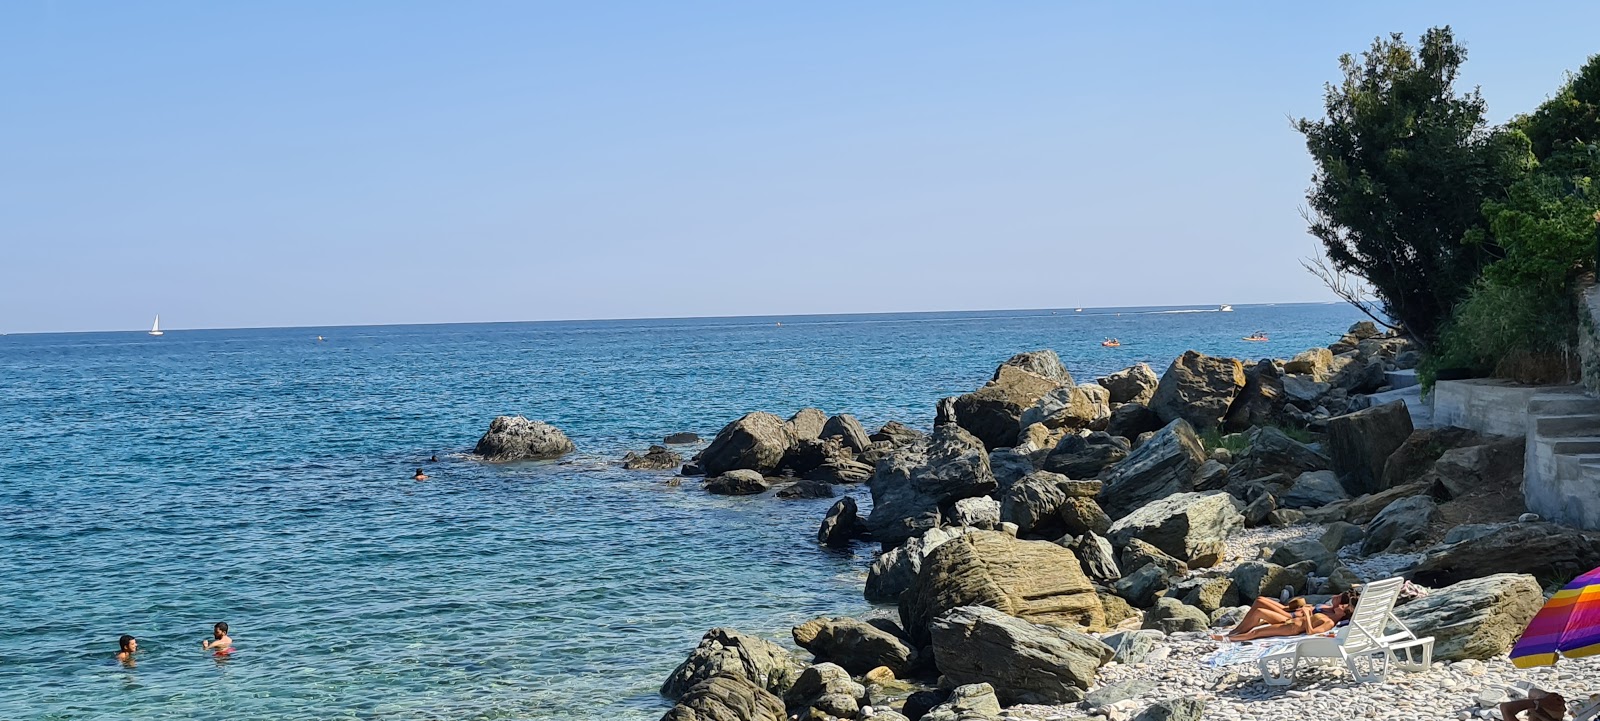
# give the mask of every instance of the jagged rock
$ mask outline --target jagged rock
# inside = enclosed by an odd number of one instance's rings
[[[1418,636],[1434,636],[1434,659],[1439,662],[1467,659],[1487,659],[1506,654],[1545,601],[1540,585],[1533,576],[1507,573],[1466,580],[1435,590],[1427,596],[1396,607],[1395,615]]]
[[[731,470],[750,470],[765,474],[776,469],[795,440],[788,426],[776,416],[769,413],[752,412],[724,427],[701,454],[700,465],[707,476],[717,476]]]
[[[1430,496],[1416,496],[1397,500],[1390,504],[1374,518],[1367,528],[1361,547],[1362,556],[1385,551],[1396,542],[1412,543],[1426,537],[1429,524],[1438,516],[1438,506]]]
[[[1332,389],[1341,389],[1351,396],[1374,393],[1386,383],[1386,367],[1384,361],[1380,359],[1365,360],[1357,358],[1350,361],[1337,371],[1329,381]]]
[[[1184,603],[1194,607],[1209,615],[1220,609],[1238,605],[1239,597],[1234,580],[1228,577],[1199,578],[1182,597]]]
[[[1034,472],[1036,469],[1030,455],[1013,448],[1000,448],[989,453],[989,461],[992,474],[995,478],[998,488],[1004,490],[1022,478]]]
[[[1060,384],[1073,385],[1074,380],[1053,350],[1046,349],[1019,353],[1004,361],[1001,367],[1016,367]],[[1000,378],[1000,369],[997,370],[992,379]]]
[[[1069,434],[1063,437],[1043,460],[1041,466],[1043,470],[1059,473],[1070,478],[1092,478],[1100,474],[1105,468],[1126,458],[1129,452],[1125,440],[1102,431],[1086,435]]]
[[[899,447],[918,443],[926,438],[925,434],[896,421],[889,421],[876,432],[868,437],[873,443],[886,442],[895,447]]]
[[[1245,384],[1228,407],[1224,420],[1224,428],[1230,431],[1243,431],[1255,426],[1274,422],[1286,401],[1281,372],[1272,360],[1264,359],[1245,371]]]
[[[770,484],[760,473],[751,470],[735,469],[705,481],[704,487],[707,492],[720,495],[754,495],[763,493],[770,489]]]
[[[779,697],[742,676],[714,676],[698,683],[684,692],[673,707],[662,717],[662,721],[787,721],[785,705]]]
[[[1073,553],[1051,542],[1019,540],[1000,532],[974,531],[937,546],[923,561],[920,574],[899,601],[902,624],[913,643],[920,646],[928,641],[928,623],[952,608],[971,605],[989,606],[1026,620],[1050,625],[1104,628],[1103,608]]]
[[[1341,521],[1337,521],[1328,525],[1320,540],[1324,548],[1335,553],[1339,550],[1352,544],[1358,543],[1365,537],[1365,532],[1361,527],[1351,523]]]
[[[1312,448],[1289,437],[1282,431],[1273,427],[1262,427],[1250,431],[1247,436],[1248,445],[1235,456],[1235,463],[1229,468],[1230,478],[1242,480],[1256,479],[1275,474],[1281,474],[1292,479],[1303,473],[1329,469],[1329,460]]]
[[[1188,422],[1179,419],[1173,421],[1105,473],[1104,486],[1099,497],[1100,505],[1112,518],[1120,518],[1149,503],[1174,494],[1190,490],[1194,472],[1206,459],[1204,449]]]
[[[989,683],[976,683],[959,686],[950,692],[948,700],[930,709],[921,719],[925,721],[994,721],[1000,717],[1001,707],[994,688]]]
[[[1181,418],[1197,429],[1210,429],[1219,425],[1233,400],[1246,383],[1242,365],[1237,359],[1209,357],[1191,350],[1176,359],[1163,375],[1148,405],[1167,423]]]
[[[1385,461],[1380,486],[1385,489],[1419,480],[1426,473],[1431,470],[1434,464],[1445,451],[1454,448],[1477,444],[1481,436],[1472,430],[1450,426],[1445,427],[1416,429]]]
[[[1123,701],[1143,696],[1157,689],[1157,684],[1153,681],[1145,679],[1134,679],[1123,682],[1104,686],[1087,694],[1082,703],[1087,708],[1102,708]]]
[[[675,468],[682,464],[682,456],[661,445],[652,445],[644,454],[629,451],[623,458],[623,467],[628,470],[667,470]]]
[[[1501,438],[1497,437],[1484,444],[1452,449],[1441,454],[1426,477],[1431,478],[1447,498],[1458,498],[1482,490],[1486,490],[1505,485],[1505,479],[1520,479],[1523,472],[1525,438],[1519,437]]]
[[[1036,422],[1031,424],[1027,424],[1019,434],[1014,450],[1030,457],[1042,450],[1046,451],[1054,446],[1067,432],[1063,430],[1053,430],[1040,423]]]
[[[1092,427],[1096,425],[1103,427],[1110,415],[1107,390],[1097,385],[1087,384],[1081,386],[1064,385],[1047,392],[1021,414],[1019,422],[1023,429],[1033,424],[1040,424],[1047,428],[1073,430]]]
[[[1111,403],[1134,403],[1142,405],[1147,404],[1158,386],[1160,379],[1147,363],[1138,363],[1133,366],[1098,379],[1097,382],[1109,391]]]
[[[1136,608],[1150,608],[1157,599],[1170,585],[1172,576],[1159,566],[1154,563],[1137,568],[1112,584],[1112,591]]]
[[[804,478],[808,480],[836,484],[853,484],[865,482],[870,478],[874,470],[874,466],[855,460],[836,457],[826,461],[821,465],[805,473]]]
[[[1447,545],[1484,537],[1496,532],[1508,524],[1463,524],[1451,528],[1446,534],[1441,543]]]
[[[1206,460],[1195,472],[1192,483],[1194,489],[1200,491],[1221,490],[1225,488],[1229,480],[1228,467],[1223,463],[1215,459],[1214,454],[1212,459]],[[1220,451],[1227,449],[1216,449]]]
[[[1274,496],[1269,493],[1262,493],[1245,507],[1243,513],[1246,528],[1256,528],[1268,524],[1269,516],[1277,510],[1276,500]]]
[[[1373,321],[1358,321],[1351,326],[1347,331],[1347,335],[1352,336],[1358,340],[1364,340],[1379,337],[1381,332]]]
[[[1331,387],[1328,383],[1316,381],[1311,376],[1295,375],[1283,376],[1282,381],[1285,401],[1293,407],[1302,411],[1309,411],[1317,407],[1320,400],[1329,393]]]
[[[865,687],[851,679],[850,674],[836,663],[819,663],[806,668],[800,673],[793,686],[784,694],[783,701],[789,709],[802,709],[801,716],[809,718],[815,717],[809,710],[821,712],[824,718],[854,718],[860,710],[860,701],[866,695]]]
[[[1129,402],[1113,408],[1107,423],[1106,432],[1112,435],[1126,438],[1132,440],[1145,433],[1159,430],[1163,425],[1158,414],[1141,403]]]
[[[1324,470],[1302,473],[1285,493],[1278,497],[1277,502],[1280,507],[1291,508],[1322,507],[1331,503],[1350,499],[1348,494],[1333,472]]]
[[[487,432],[479,440],[474,450],[475,454],[490,462],[504,462],[524,460],[540,460],[558,457],[574,450],[574,444],[555,426],[539,421],[532,421],[519,415],[515,416],[499,416],[493,419]]]
[[[914,650],[897,634],[872,623],[849,617],[821,617],[792,628],[792,636],[797,645],[815,655],[818,660],[836,663],[852,674],[859,675],[878,667],[886,667],[898,677],[906,675],[911,669],[915,654]]]
[[[846,547],[852,539],[860,537],[867,531],[858,516],[856,500],[847,495],[830,507],[819,529],[818,542],[826,546],[838,548]]]
[[[954,402],[955,422],[983,442],[988,449],[1012,446],[1023,426],[1021,420],[1023,413],[1047,394],[1064,384],[1059,381],[1036,374],[1008,362],[997,369],[994,379],[976,391],[957,397]]]
[[[1160,701],[1151,705],[1134,717],[1132,721],[1199,721],[1203,718],[1206,705],[1203,699],[1195,698],[1179,698]]]
[[[1117,564],[1113,548],[1108,539],[1093,533],[1087,533],[1075,538],[1068,535],[1056,543],[1071,550],[1079,560],[1081,568],[1090,579],[1098,583],[1110,584],[1122,577],[1122,573]]]
[[[1393,452],[1400,447],[1413,430],[1410,413],[1403,401],[1396,401],[1330,419],[1328,423],[1328,446],[1330,453],[1331,466],[1349,491],[1355,494],[1379,491],[1386,461]]]
[[[1306,515],[1301,511],[1294,509],[1278,509],[1269,513],[1267,519],[1268,525],[1279,528],[1284,528],[1298,524],[1306,520]]]
[[[1152,652],[1161,646],[1167,636],[1163,632],[1152,630],[1133,630],[1109,634],[1103,638],[1105,643],[1114,650],[1112,660],[1125,666],[1133,666],[1145,662]]]
[[[1097,669],[1112,657],[1113,650],[1092,636],[1073,630],[1028,622],[985,606],[956,607],[938,616],[930,625],[932,647],[938,668],[950,682],[960,684],[989,683],[1002,704],[1058,704],[1081,700],[1096,676]]]
[[[1160,630],[1169,634],[1183,632],[1204,631],[1209,628],[1209,617],[1198,608],[1184,604],[1176,598],[1164,597],[1156,600],[1154,606],[1146,613],[1143,626],[1146,629]]]
[[[1291,593],[1297,595],[1304,592],[1306,585],[1306,575],[1302,572],[1265,561],[1247,561],[1236,567],[1228,576],[1234,581],[1241,603],[1251,603],[1260,596],[1277,597],[1283,588],[1287,587],[1292,589]]]
[[[961,499],[954,504],[952,520],[955,525],[972,527],[991,530],[997,527],[1001,521],[1002,515],[1002,505],[993,498],[986,496]]]
[[[888,549],[939,524],[940,506],[964,498],[985,495],[998,488],[989,466],[987,453],[978,440],[953,424],[937,426],[927,446],[909,446],[894,451],[880,463],[868,483],[873,499],[873,508],[867,521],[874,537]]]
[[[1468,579],[1504,573],[1529,574],[1540,578],[1563,579],[1572,578],[1600,565],[1600,535],[1546,522],[1506,524],[1482,536],[1429,549],[1410,574],[1417,582],[1432,586],[1446,585]]]
[[[825,412],[818,409],[807,407],[798,411],[784,423],[793,441],[813,440],[821,438],[821,432],[828,418]]]
[[[664,436],[663,443],[669,445],[682,445],[693,444],[699,442],[700,438],[696,433],[688,432],[678,432]]]
[[[1317,575],[1328,576],[1337,565],[1338,561],[1336,554],[1325,547],[1320,540],[1306,538],[1286,542],[1275,550],[1269,558],[1269,562],[1287,567],[1307,561],[1314,563]]]
[[[709,630],[694,650],[669,676],[660,690],[661,695],[671,700],[677,700],[697,684],[717,676],[726,676],[746,679],[760,688],[781,695],[792,685],[799,671],[798,664],[783,648],[771,642],[727,628],[720,627]]]
[[[1333,362],[1333,353],[1326,348],[1314,348],[1295,355],[1292,359],[1284,364],[1285,373],[1309,375],[1315,381],[1325,380],[1329,374],[1330,368]]]
[[[1058,515],[1066,532],[1075,535],[1090,533],[1101,535],[1108,533],[1111,526],[1111,519],[1092,498],[1078,497],[1068,497],[1058,509]]]
[[[941,544],[976,529],[965,527],[943,527],[930,530],[922,536],[908,540],[902,545],[880,554],[869,567],[864,592],[866,600],[876,603],[888,603],[897,602],[904,591],[910,588],[919,574],[925,557]]]
[[[814,480],[802,480],[783,487],[776,493],[777,497],[785,499],[812,499],[831,498],[836,495],[832,485],[826,482]]]
[[[822,427],[820,433],[820,438],[842,437],[844,445],[857,452],[865,451],[873,442],[860,422],[852,414],[840,414],[828,418]]]
[[[1115,627],[1130,618],[1142,618],[1142,612],[1132,607],[1127,601],[1107,590],[1098,587],[1096,592],[1106,616],[1106,622],[1108,626]]]
[[[1125,546],[1133,539],[1141,539],[1195,568],[1210,567],[1220,562],[1226,551],[1225,542],[1228,536],[1243,527],[1244,521],[1238,500],[1224,492],[1180,493],[1153,502],[1116,521],[1109,530],[1108,536],[1114,545]]]
[[[1057,513],[1068,498],[1062,485],[1069,479],[1059,474],[1039,470],[1021,479],[1003,492],[1000,499],[999,521],[1017,524],[1019,534],[1026,534],[1036,531],[1053,537],[1060,535],[1062,523]]]
[[[831,461],[853,461],[854,453],[847,448],[839,438],[809,438],[797,440],[788,450],[779,465],[796,475],[803,475]]]
[[[1121,551],[1120,560],[1121,567],[1124,573],[1130,573],[1146,565],[1155,565],[1173,577],[1183,577],[1190,571],[1186,562],[1168,555],[1155,546],[1138,538],[1127,539]]]
[[[944,704],[953,692],[949,690],[936,688],[914,692],[907,697],[901,709],[902,713],[909,719],[924,719],[931,710]],[[988,691],[989,698],[993,699],[993,691],[991,687]],[[994,707],[998,709],[998,701],[994,700]]]

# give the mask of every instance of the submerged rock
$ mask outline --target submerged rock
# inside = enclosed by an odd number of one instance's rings
[[[683,445],[696,443],[700,441],[700,437],[696,433],[688,432],[679,432],[668,435],[663,439],[663,443],[670,445]]]
[[[856,500],[846,495],[830,507],[818,531],[818,542],[829,547],[840,548],[846,547],[852,539],[860,537],[866,533],[864,525],[858,517]]]
[[[760,473],[750,470],[738,469],[729,471],[716,477],[707,479],[704,484],[705,490],[710,493],[721,495],[754,495],[763,493],[770,489],[770,484]]]
[[[627,453],[623,459],[624,468],[630,470],[667,470],[675,468],[682,464],[682,456],[660,445],[653,445],[643,454],[632,452]]]
[[[574,444],[555,426],[539,421],[533,421],[520,416],[498,416],[492,421],[487,433],[478,442],[473,452],[491,462],[550,459],[572,452],[575,448]]]

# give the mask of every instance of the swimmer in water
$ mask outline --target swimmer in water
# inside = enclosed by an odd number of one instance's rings
[[[424,472],[422,468],[417,468],[414,476],[414,480],[419,481],[424,481],[430,478]]]
[[[429,462],[434,462],[434,463],[438,462],[438,459],[436,455],[434,455],[430,457]]]
[[[228,634],[229,628],[227,622],[219,622],[214,625],[213,632],[213,639],[205,640],[201,641],[202,649],[208,650],[231,651],[233,642],[231,638]]]
[[[133,635],[123,634],[119,639],[119,650],[115,656],[117,660],[127,666],[133,666],[135,663],[133,656],[138,649],[137,640]]]

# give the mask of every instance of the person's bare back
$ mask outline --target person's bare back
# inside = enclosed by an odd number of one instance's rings
[[[223,622],[219,622],[214,625],[213,632],[213,639],[206,640],[202,640],[201,644],[203,650],[231,651],[233,643],[231,638],[228,634],[229,629],[227,623]]]

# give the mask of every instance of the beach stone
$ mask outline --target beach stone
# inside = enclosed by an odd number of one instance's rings
[[[832,484],[826,482],[814,480],[802,480],[783,487],[776,493],[777,497],[785,499],[814,499],[831,498],[836,495]]]
[[[1329,460],[1316,450],[1287,436],[1284,432],[1274,427],[1260,427],[1247,432],[1247,446],[1235,456],[1235,463],[1229,468],[1230,477],[1241,481],[1257,479],[1281,473],[1288,478],[1295,478],[1307,472],[1329,469]]]
[[[1006,489],[1022,478],[1037,470],[1031,455],[1016,448],[1000,448],[989,453],[989,464],[998,488],[1002,490]]]
[[[1206,705],[1204,700],[1197,698],[1180,698],[1160,701],[1150,706],[1135,716],[1132,721],[1199,721],[1203,718]]]
[[[1245,384],[1239,391],[1226,411],[1223,426],[1225,430],[1235,432],[1244,431],[1256,426],[1272,423],[1277,420],[1286,400],[1282,379],[1282,372],[1273,360],[1263,359],[1245,369]]]
[[[1385,551],[1396,542],[1412,543],[1426,537],[1429,526],[1438,515],[1438,506],[1430,496],[1415,496],[1394,501],[1376,516],[1368,526],[1360,550],[1363,556]]]
[[[668,470],[678,467],[682,462],[682,456],[661,445],[653,445],[645,453],[628,452],[623,459],[623,467],[628,470]]]
[[[1147,363],[1138,363],[1127,368],[1097,379],[1097,382],[1109,392],[1109,402],[1122,404],[1127,403],[1147,404],[1158,386],[1160,378]]]
[[[1396,607],[1395,616],[1418,636],[1435,637],[1434,656],[1435,661],[1453,661],[1465,659],[1487,659],[1508,653],[1534,615],[1544,604],[1544,595],[1535,577],[1524,574],[1497,574],[1466,580],[1435,590],[1428,595]]]
[[[1502,438],[1494,437],[1488,443],[1452,449],[1442,453],[1433,466],[1429,475],[1447,498],[1457,498],[1479,491],[1507,485],[1506,481],[1511,480],[1513,484],[1520,479],[1523,472],[1525,438],[1519,437]]]
[[[1319,507],[1351,498],[1332,470],[1302,472],[1287,491],[1277,498],[1278,506],[1286,508],[1294,508]]]
[[[763,412],[752,412],[725,426],[701,453],[700,464],[707,476],[719,476],[731,470],[749,470],[764,474],[777,468],[790,448],[796,441],[789,426],[775,415]]]
[[[1122,574],[1117,564],[1111,543],[1102,536],[1089,532],[1076,537],[1067,536],[1056,543],[1072,551],[1079,560],[1082,570],[1092,581],[1103,584],[1112,583],[1121,578]]]
[[[1171,576],[1165,569],[1153,564],[1148,564],[1128,573],[1123,577],[1112,584],[1112,591],[1135,608],[1151,608],[1161,594],[1167,590]]]
[[[886,551],[878,556],[869,567],[864,592],[866,600],[875,603],[896,603],[904,591],[909,589],[921,571],[923,560],[938,546],[952,539],[977,529],[965,527],[941,527],[932,529],[921,537],[909,539],[902,545]]]
[[[901,713],[910,719],[924,719],[929,711],[944,704],[953,692],[949,689],[935,688],[912,692],[902,704]],[[988,693],[992,697],[992,687]],[[998,707],[997,699],[994,706]]]
[[[1174,577],[1182,577],[1188,574],[1189,568],[1185,562],[1167,555],[1158,548],[1140,539],[1130,539],[1124,544],[1118,559],[1125,574],[1146,565],[1155,565]]]
[[[1121,518],[1149,504],[1177,493],[1191,490],[1193,473],[1206,459],[1205,451],[1188,422],[1180,419],[1171,422],[1120,462],[1108,469],[1103,478],[1104,485],[1098,499],[1101,506],[1112,518]]]
[[[1113,628],[1117,627],[1127,620],[1132,619],[1142,618],[1142,612],[1134,608],[1124,599],[1108,590],[1097,587],[1096,593],[1100,600],[1106,618],[1107,626]]]
[[[1404,442],[1413,430],[1410,412],[1403,401],[1396,401],[1329,419],[1327,426],[1329,456],[1332,468],[1352,494],[1369,493],[1384,490],[1381,486],[1386,461]]]
[[[956,684],[986,683],[992,686],[998,700],[1002,705],[1067,703],[1081,700],[1095,678],[1097,669],[1112,657],[1113,650],[1092,636],[1070,629],[1028,622],[987,606],[956,607],[938,616],[930,625],[931,643],[937,667],[945,678]]]
[[[1087,694],[1083,701],[1083,705],[1090,708],[1099,708],[1130,699],[1141,697],[1155,690],[1158,686],[1155,682],[1145,679],[1133,679],[1131,680],[1104,686]]]
[[[1284,390],[1285,402],[1303,411],[1309,411],[1316,407],[1320,399],[1329,393],[1331,385],[1306,375],[1287,374],[1281,379]]]
[[[1304,562],[1312,563],[1317,575],[1326,576],[1334,570],[1338,563],[1337,554],[1325,547],[1319,539],[1303,538],[1286,542],[1274,550],[1269,558],[1269,562],[1288,567]]]
[[[1165,642],[1166,634],[1157,630],[1141,629],[1108,634],[1103,641],[1114,650],[1112,660],[1127,667],[1144,663],[1151,653]]]
[[[785,423],[792,441],[815,440],[820,439],[822,430],[828,418],[827,414],[818,409],[807,407],[800,410],[790,417]]]
[[[1178,493],[1150,503],[1115,522],[1107,533],[1114,546],[1125,546],[1134,538],[1148,542],[1167,554],[1185,562],[1192,568],[1210,567],[1220,562],[1226,551],[1225,541],[1233,532],[1242,528],[1244,521],[1239,501],[1226,492]]]
[[[660,689],[660,694],[670,700],[678,700],[698,684],[714,677],[725,676],[745,679],[762,689],[781,696],[792,685],[799,673],[799,664],[781,647],[774,643],[727,628],[720,627],[709,630],[688,658],[673,671]]]
[[[998,368],[993,379],[980,389],[957,397],[953,403],[955,423],[982,441],[987,449],[1013,446],[1023,426],[1021,421],[1023,413],[1050,392],[1066,384],[1060,381],[1033,373],[1009,361]]]
[[[1504,524],[1478,537],[1428,549],[1410,574],[1419,583],[1432,586],[1442,586],[1473,578],[1506,573],[1529,574],[1539,578],[1570,579],[1600,565],[1600,535],[1546,522]]]
[[[992,498],[987,496],[961,499],[954,504],[952,516],[952,521],[955,525],[972,527],[992,530],[1000,524],[1001,512],[1001,504]]]
[[[678,697],[674,706],[662,717],[662,721],[787,721],[786,708],[782,699],[743,676],[714,676],[697,683]]]
[[[1447,545],[1480,538],[1491,534],[1508,524],[1464,524],[1451,528],[1440,543]]]
[[[1092,498],[1080,497],[1068,497],[1057,511],[1067,533],[1077,535],[1088,533],[1103,535],[1107,533],[1111,525],[1111,519]]]
[[[1199,578],[1182,598],[1183,602],[1198,609],[1207,614],[1213,613],[1219,609],[1238,605],[1239,599],[1235,581],[1228,577]]]
[[[754,495],[763,493],[770,489],[770,484],[759,472],[741,469],[734,469],[705,481],[704,487],[707,492],[720,495]]]
[[[859,675],[883,666],[897,677],[905,675],[911,670],[915,652],[886,620],[873,623],[850,617],[821,617],[794,627],[791,632],[796,644],[814,655],[818,660],[836,663],[852,674]]]
[[[901,624],[915,645],[926,644],[929,622],[953,608],[972,605],[988,606],[1031,622],[1070,627],[1104,628],[1104,612],[1092,586],[1073,553],[1051,542],[1018,540],[998,531],[973,531],[941,544],[923,559],[922,568],[911,588],[900,597]]]
[[[1203,430],[1218,427],[1235,397],[1245,385],[1245,376],[1242,364],[1237,359],[1212,357],[1190,350],[1175,360],[1162,376],[1148,405],[1166,423],[1182,419],[1197,429]]]
[[[1001,493],[998,513],[999,521],[1017,524],[1019,534],[1026,534],[1036,531],[1053,537],[1060,535],[1062,523],[1057,513],[1068,498],[1062,485],[1068,480],[1065,476],[1047,471],[1037,471],[1021,479]]]
[[[988,683],[977,683],[958,686],[950,692],[946,701],[930,709],[921,718],[927,721],[989,721],[1000,718],[1001,706],[996,694],[996,690]]]
[[[516,416],[498,416],[492,421],[488,430],[480,439],[474,449],[475,454],[490,462],[502,462],[551,459],[572,452],[575,448],[574,444],[555,426],[539,421],[532,421],[520,415]]]
[[[1277,510],[1276,499],[1269,493],[1263,493],[1245,507],[1242,513],[1246,528],[1254,528],[1267,525],[1269,515]]]
[[[818,543],[835,548],[847,547],[850,541],[863,535],[867,531],[857,514],[857,504],[853,497],[845,496],[830,507],[818,531]]]
[[[1229,577],[1235,582],[1240,602],[1244,604],[1252,603],[1260,596],[1278,597],[1284,588],[1290,588],[1292,594],[1303,592],[1306,586],[1306,575],[1302,572],[1269,562],[1256,560],[1241,563],[1229,573]]]
[[[889,421],[868,437],[873,443],[886,442],[895,447],[910,445],[923,441],[927,437],[922,432],[907,426],[897,421]]]
[[[1328,575],[1328,586],[1331,593],[1340,593],[1352,590],[1366,582],[1348,567],[1340,565]]]
[[[1156,600],[1153,607],[1146,613],[1143,624],[1143,628],[1163,631],[1168,634],[1191,631],[1206,631],[1209,627],[1209,619],[1206,613],[1195,607],[1187,605],[1175,598],[1164,597]]]
[[[856,452],[861,452],[870,447],[873,442],[864,428],[857,418],[851,414],[840,414],[827,418],[819,432],[819,438],[829,438],[837,436],[842,438],[845,446]]]
[[[1328,373],[1333,361],[1333,353],[1326,348],[1314,348],[1298,354],[1284,364],[1285,372],[1291,374],[1301,374],[1311,376],[1313,380],[1324,380]]]
[[[988,454],[979,440],[955,425],[946,424],[936,427],[928,444],[896,449],[878,465],[868,483],[874,505],[867,521],[873,536],[888,549],[939,525],[940,506],[964,498],[987,495],[998,487],[989,466]]]
[[[1351,523],[1362,524],[1369,523],[1383,510],[1397,500],[1413,497],[1427,495],[1432,485],[1430,480],[1423,480],[1391,488],[1380,492],[1362,495],[1348,502],[1332,504],[1316,511],[1319,513],[1337,509],[1339,518],[1329,520],[1344,520]]]
[[[1226,451],[1220,448],[1214,450],[1211,458],[1205,461],[1195,472],[1192,482],[1192,487],[1198,491],[1222,490],[1227,486],[1229,479],[1228,466],[1216,459],[1216,451]]]
[[[1105,389],[1095,384],[1089,384],[1084,386],[1064,385],[1055,388],[1044,394],[1020,414],[1019,423],[1023,429],[1036,423],[1050,429],[1074,430],[1096,426],[1104,427],[1109,420],[1110,410],[1107,400],[1109,395]]]
[[[1306,514],[1300,510],[1292,509],[1276,509],[1268,514],[1267,519],[1268,525],[1277,528],[1286,528],[1306,521]]]
[[[1365,532],[1361,527],[1354,524],[1342,521],[1337,521],[1328,525],[1320,540],[1325,549],[1336,553],[1340,549],[1359,542],[1363,539]]]
[[[1212,628],[1233,628],[1240,624],[1251,607],[1247,606],[1223,607],[1210,614]]]
[[[853,680],[845,669],[833,663],[819,663],[806,668],[801,672],[793,685],[783,696],[784,704],[791,709],[814,709],[829,717],[854,718],[860,709],[860,701],[866,695],[865,687]],[[801,711],[802,717],[815,718],[815,715]]]
[[[669,445],[684,445],[697,443],[701,440],[698,434],[690,432],[678,432],[664,436],[663,443]]]
[[[1092,478],[1099,475],[1108,467],[1121,461],[1128,456],[1129,450],[1125,440],[1103,432],[1095,432],[1086,436],[1072,433],[1063,436],[1044,458],[1040,465],[1043,470],[1061,474],[1070,478]]]
[[[1477,444],[1482,437],[1476,431],[1450,426],[1416,429],[1385,459],[1380,484],[1381,490],[1416,481],[1433,468],[1434,464],[1444,452],[1450,449]]]
[[[1126,438],[1132,440],[1144,433],[1156,431],[1163,427],[1160,416],[1145,405],[1137,402],[1127,402],[1113,408],[1107,421],[1106,432],[1112,435]]]

